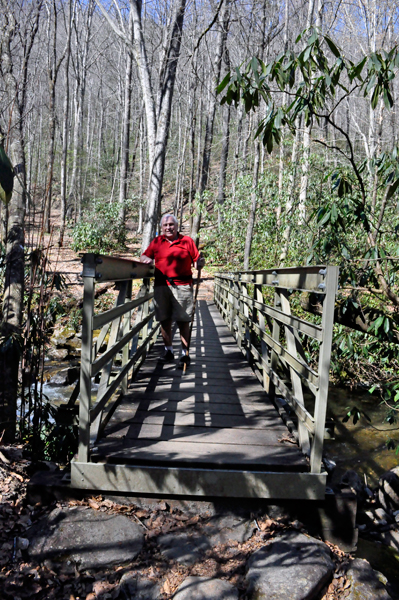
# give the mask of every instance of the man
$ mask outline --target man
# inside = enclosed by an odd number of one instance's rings
[[[193,307],[193,297],[192,264],[197,269],[202,268],[205,263],[192,239],[178,233],[178,221],[174,215],[166,214],[161,218],[161,235],[153,240],[140,258],[141,263],[150,264],[155,263],[155,276],[154,299],[156,318],[161,322],[161,332],[165,347],[165,353],[161,361],[166,362],[174,362],[174,356],[172,342],[172,324],[175,320],[179,328],[182,345],[182,355],[179,362],[179,367],[183,368],[184,364],[189,365],[190,361],[188,350],[190,331],[190,325]]]

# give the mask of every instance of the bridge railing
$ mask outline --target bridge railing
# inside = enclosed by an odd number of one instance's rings
[[[298,441],[302,451],[310,456],[310,469],[312,473],[320,473],[321,468],[328,393],[335,298],[338,282],[338,266],[314,266],[295,268],[278,268],[271,270],[218,273],[215,277],[214,298],[220,312],[271,399],[278,404],[282,396],[284,404],[289,406],[292,414],[297,422]],[[318,301],[322,307],[322,316],[311,321],[304,319],[300,307],[300,294],[305,292],[317,294]]]
[[[127,391],[128,375],[135,376],[156,338],[160,324],[155,321],[152,303],[153,294],[151,281],[155,268],[139,262],[92,254],[86,254],[82,257],[84,288],[81,356],[81,371],[78,389],[71,399],[70,406],[80,393],[79,410],[79,439],[78,462],[89,462],[90,449],[112,414],[120,397]],[[117,285],[118,296],[114,307],[100,314],[94,313],[95,287],[96,283],[113,282]],[[133,280],[143,280],[136,297],[132,299],[132,284]],[[93,393],[95,379],[99,380],[97,394]],[[97,330],[101,330],[94,343],[93,332]],[[120,395],[115,394],[119,389]]]

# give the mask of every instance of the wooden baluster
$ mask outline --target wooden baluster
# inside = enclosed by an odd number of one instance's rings
[[[78,462],[89,462],[90,454],[90,419],[91,397],[91,381],[92,359],[93,331],[92,324],[94,309],[95,266],[94,259],[94,255],[88,255],[86,261],[86,265],[92,268],[93,276],[84,276],[84,287],[83,308],[82,331],[81,358],[80,387],[79,420],[79,435],[78,458]]]
[[[291,380],[293,392],[295,397],[302,406],[304,406],[304,398],[301,378],[291,366],[290,369]],[[308,455],[310,452],[310,443],[308,430],[302,421],[298,418],[298,427],[297,425],[300,446],[303,452]],[[295,337],[292,327],[284,325],[288,352],[297,359],[297,344],[299,343],[299,339]],[[281,291],[280,295],[281,303],[281,310],[287,315],[291,315],[291,309],[287,290]]]
[[[131,311],[130,311],[124,315],[123,324],[123,335],[125,335],[129,332],[131,325]],[[129,359],[129,344],[127,344],[123,347],[122,354],[122,369],[127,363]],[[132,297],[132,280],[126,282],[126,293],[125,302],[129,302]],[[128,374],[127,372],[124,378],[123,378],[121,386],[121,390],[122,394],[126,394],[128,386]]]
[[[338,267],[328,267],[326,277],[326,296],[323,305],[322,325],[323,333],[323,341],[320,346],[319,353],[319,388],[315,400],[315,411],[314,413],[315,425],[314,437],[311,451],[310,462],[312,473],[320,473],[323,447],[327,404],[329,383],[329,374],[331,355],[334,319],[335,296],[338,285],[338,277],[339,271]]]

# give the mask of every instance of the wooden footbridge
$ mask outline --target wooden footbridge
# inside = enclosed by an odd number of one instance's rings
[[[80,388],[71,396],[71,405],[79,398],[79,451],[71,466],[71,487],[102,491],[141,494],[288,499],[324,499],[326,478],[322,463],[335,293],[337,288],[338,268],[321,266],[218,274],[215,278],[214,301],[199,298],[194,322],[191,349],[192,364],[185,375],[172,364],[163,364],[159,359],[163,350],[158,336],[159,326],[154,317],[151,287],[153,268],[137,262],[87,254],[83,258],[84,297]],[[115,307],[101,314],[94,314],[95,283],[114,281],[119,291]],[[302,293],[316,293],[324,311],[310,323],[297,315]]]

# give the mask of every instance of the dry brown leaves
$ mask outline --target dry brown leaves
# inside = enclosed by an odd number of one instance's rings
[[[122,514],[140,524],[145,536],[144,548],[135,561],[127,566],[113,568],[100,572],[71,572],[61,568],[58,573],[45,565],[36,565],[24,561],[24,536],[28,527],[40,517],[52,510],[55,505],[47,507],[24,505],[27,478],[25,474],[26,461],[11,461],[9,453],[1,449],[4,459],[0,455],[0,589],[5,600],[21,600],[30,597],[40,600],[116,600],[121,597],[119,583],[124,572],[134,569],[138,576],[159,582],[164,600],[170,600],[184,579],[190,575],[220,578],[231,582],[240,592],[240,598],[245,596],[245,581],[246,563],[252,553],[270,543],[274,536],[290,528],[301,530],[303,526],[298,522],[291,523],[284,519],[272,519],[265,515],[256,518],[253,514],[254,533],[250,539],[243,543],[232,541],[214,547],[207,552],[203,559],[191,566],[168,562],[160,552],[156,538],[163,533],[181,530],[206,533],[206,525],[209,521],[209,515],[187,514],[163,501],[146,507],[121,504],[97,495],[88,499],[69,501],[68,506],[84,506],[96,511]],[[349,585],[344,573],[349,557],[336,546],[329,544],[336,566],[334,577],[322,600],[342,600],[348,595]]]

